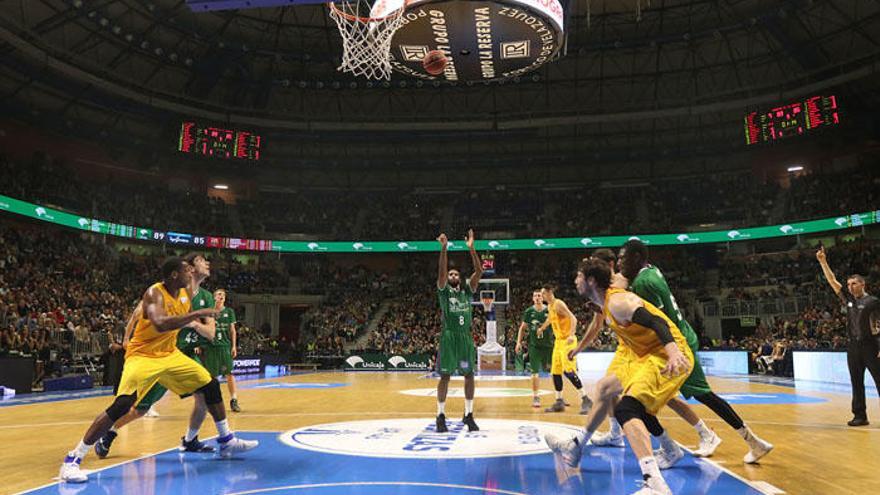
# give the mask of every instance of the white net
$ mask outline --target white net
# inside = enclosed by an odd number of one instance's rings
[[[341,0],[337,2],[328,4],[330,16],[337,24],[343,43],[342,60],[338,70],[374,80],[390,79],[392,70],[390,56],[390,51],[392,38],[404,19],[403,12],[407,2],[402,0]]]

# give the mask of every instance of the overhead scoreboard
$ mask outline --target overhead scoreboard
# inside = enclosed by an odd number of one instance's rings
[[[249,131],[223,128],[214,126],[204,126],[192,121],[185,121],[181,123],[178,144],[178,151],[215,158],[230,159],[260,160],[263,141],[262,136]]]
[[[762,112],[752,112],[744,117],[744,130],[747,145],[769,142],[810,133],[821,127],[838,125],[840,121],[836,95],[828,96],[813,96],[800,101],[781,106]]]

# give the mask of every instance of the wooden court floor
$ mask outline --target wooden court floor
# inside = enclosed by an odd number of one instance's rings
[[[758,465],[744,465],[745,444],[731,429],[702,405],[695,406],[698,412],[725,440],[711,460],[738,476],[764,487],[765,493],[772,493],[765,483],[791,494],[880,494],[880,409],[877,398],[869,398],[869,417],[875,422],[870,427],[850,428],[844,424],[849,418],[849,396],[843,393],[818,392],[742,380],[712,377],[711,384],[721,394],[779,394],[807,396],[824,402],[733,405],[758,434],[775,444],[775,450]],[[310,425],[356,420],[431,417],[437,412],[434,397],[401,394],[402,390],[435,388],[436,380],[417,373],[358,373],[326,372],[240,382],[239,399],[244,412],[230,415],[234,429],[256,431],[283,431]],[[56,402],[0,407],[0,493],[13,494],[50,483],[66,451],[75,445],[93,418],[109,404],[110,396]],[[82,467],[96,469],[175,447],[185,429],[191,401],[166,396],[159,405],[160,418],[142,419],[123,429],[109,458],[101,461],[91,452]],[[531,387],[528,380],[479,381],[474,417],[524,419],[583,426],[583,418],[572,408],[561,414],[547,414],[530,408],[530,396],[479,398],[479,388],[504,389],[506,394]],[[675,438],[686,447],[693,447],[698,439],[691,428],[666,408],[659,416]],[[446,411],[450,419],[459,418],[464,405],[461,398],[449,398]],[[202,437],[215,435],[213,423],[205,422]],[[566,386],[566,399],[576,405],[576,393]],[[549,377],[542,380],[542,390],[553,390]],[[461,389],[463,382],[453,381],[449,390]],[[334,388],[322,388],[319,384],[345,384]],[[544,405],[550,405],[552,395],[544,395]],[[318,388],[288,388],[313,384]]]

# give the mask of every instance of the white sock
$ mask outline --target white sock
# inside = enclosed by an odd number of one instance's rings
[[[188,428],[188,429],[185,436],[185,441],[188,442],[192,441],[198,434],[199,430],[199,428],[194,429],[190,428]],[[218,427],[218,431],[219,433],[219,429]],[[225,435],[221,435],[219,436],[223,436]]]
[[[231,394],[231,399],[233,400],[237,400],[237,394],[233,393],[235,394]]]
[[[218,440],[231,434],[228,423],[228,419],[223,419],[225,420],[215,422],[216,427],[218,436]]]
[[[118,433],[118,429],[114,426],[110,426],[112,427],[109,430],[109,432],[116,433]]]
[[[644,480],[652,484],[653,484],[658,482],[665,486],[665,482],[663,479],[655,459],[653,456],[650,456],[639,459],[639,464]]]
[[[473,399],[465,399],[465,415],[473,413]]]
[[[662,449],[668,452],[671,452],[676,450],[680,447],[672,440],[667,431],[664,431],[663,434],[657,437]]]
[[[562,400],[563,398],[563,392],[561,391],[557,391],[556,394],[556,399],[558,400]]]
[[[616,437],[621,435],[621,429],[620,425],[616,419],[617,418],[611,417],[609,419],[610,430],[610,434]]]
[[[76,457],[81,459],[86,456],[93,445],[89,445],[85,444],[84,440],[81,440],[78,444],[76,448],[67,454],[72,457]]]
[[[749,446],[753,447],[759,444],[760,440],[759,438],[755,436],[748,426],[744,424],[740,429],[736,430],[740,436],[744,439]]]
[[[587,396],[587,391],[585,387],[581,387],[581,388],[577,390],[579,391],[582,398]]]
[[[437,403],[437,407],[438,413],[437,411],[438,416],[441,414],[445,414],[445,401],[443,402],[438,401]]]
[[[704,422],[703,420],[700,420],[694,427],[697,432],[702,439],[708,439],[712,437],[713,433]]]
[[[586,428],[577,434],[578,441],[580,442],[581,446],[585,446],[589,441],[595,432],[588,430]]]

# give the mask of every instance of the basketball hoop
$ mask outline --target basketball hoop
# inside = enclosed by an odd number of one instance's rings
[[[343,44],[342,61],[338,70],[375,80],[390,79],[392,70],[390,55],[391,40],[404,19],[403,13],[410,0],[341,0],[336,3],[332,2],[327,3],[331,18],[337,23]]]
[[[492,310],[493,304],[495,299],[494,295],[494,291],[481,291],[480,298],[483,307],[485,312],[488,313]]]

